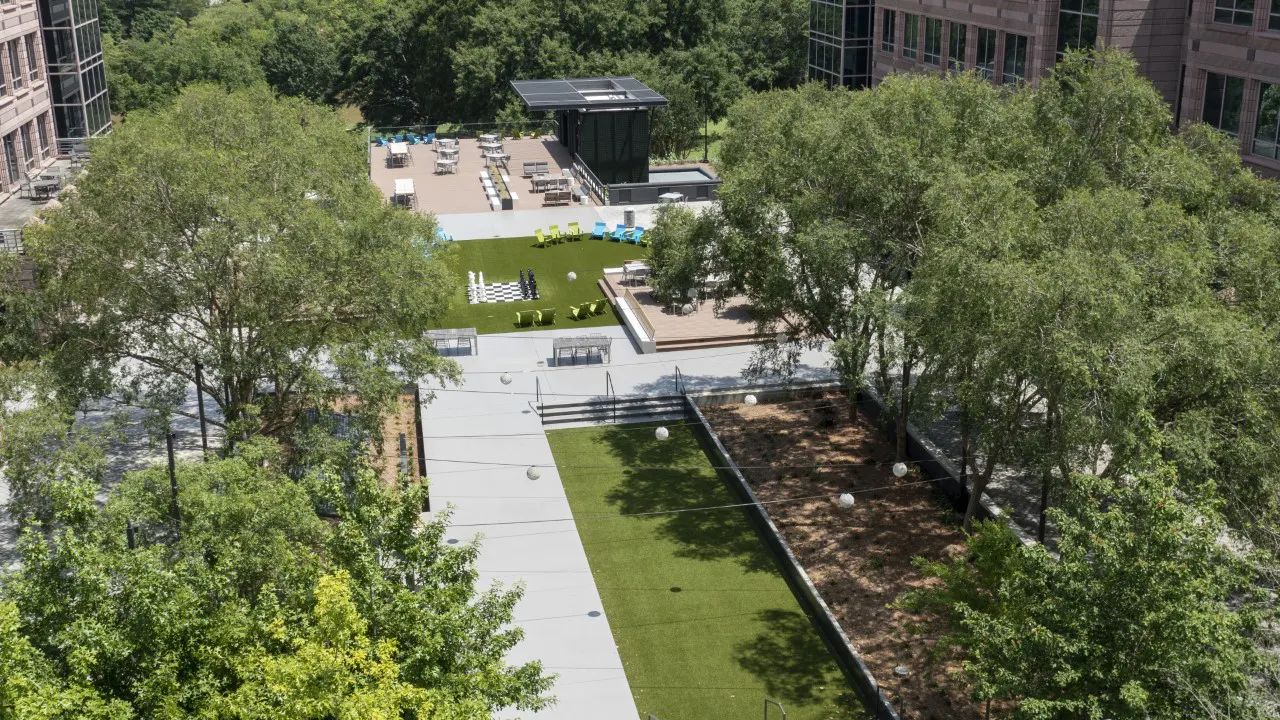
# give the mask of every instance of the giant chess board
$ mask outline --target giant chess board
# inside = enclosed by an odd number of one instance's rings
[[[483,271],[479,274],[469,271],[468,286],[468,304],[515,302],[529,300],[536,300],[540,298],[536,282],[530,269],[526,280],[525,273],[521,271],[521,281],[507,282],[485,283]]]

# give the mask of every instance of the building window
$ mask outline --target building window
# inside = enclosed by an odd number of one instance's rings
[[[1060,9],[1057,55],[1059,60],[1068,49],[1090,49],[1095,48],[1097,33],[1099,10],[1099,0],[1063,0]]]
[[[48,130],[46,124],[48,120],[48,113],[44,113],[35,121],[40,151],[42,156],[46,156],[49,148],[48,135]]]
[[[9,62],[10,77],[15,91],[23,88],[23,80],[24,74],[19,60],[18,41],[8,42],[7,51]]]
[[[1022,82],[1026,76],[1026,61],[1028,37],[1009,33],[1005,37],[1005,52],[1003,64],[1002,83],[1013,83]]]
[[[986,80],[994,80],[995,72],[995,67],[997,31],[992,29],[978,27],[977,32],[977,51],[976,66]]]
[[[1214,19],[1215,23],[1252,27],[1254,14],[1254,0],[1215,0]],[[1271,24],[1275,23],[1273,14]],[[1273,7],[1277,4],[1273,1]]]
[[[34,83],[39,80],[39,65],[37,57],[35,41],[35,33],[27,35],[24,39],[25,50],[27,55],[28,75],[30,81]]]
[[[1280,159],[1280,85],[1263,83],[1261,87],[1259,98],[1259,107],[1255,130],[1252,153],[1274,159]]]
[[[834,39],[841,37],[843,31],[842,27],[843,7],[824,3],[812,3],[811,8],[811,31],[818,34],[828,36]]]
[[[948,66],[951,71],[964,71],[965,65],[967,26],[959,23],[951,22],[949,30]]]
[[[883,10],[882,23],[882,50],[886,52],[893,53],[895,49],[894,40],[896,13],[894,10]]]
[[[1268,29],[1272,31],[1280,31],[1280,0],[1272,0],[1269,16],[1268,25]]]
[[[21,137],[23,148],[24,160],[29,167],[35,157],[33,150],[30,132],[30,124],[28,123],[20,128]]]
[[[902,51],[903,58],[915,60],[918,55],[919,33],[919,16],[907,13],[904,13],[904,35]]]
[[[1244,91],[1244,79],[1212,73],[1208,73],[1204,102],[1203,122],[1234,137],[1239,134],[1239,124]]]
[[[925,18],[925,31],[923,57],[925,63],[933,65],[939,65],[941,61],[942,19]]]
[[[16,183],[23,179],[19,172],[18,160],[16,150],[14,134],[10,133],[4,137],[3,142],[6,169],[10,183]]]
[[[845,8],[844,33],[843,38],[848,39],[861,39],[867,41],[868,48],[874,34],[874,9],[870,0],[848,0],[849,4]]]

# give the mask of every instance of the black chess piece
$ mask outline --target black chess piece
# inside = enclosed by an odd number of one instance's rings
[[[526,280],[525,271],[521,269],[520,276],[519,285],[522,299],[529,299],[529,287]]]

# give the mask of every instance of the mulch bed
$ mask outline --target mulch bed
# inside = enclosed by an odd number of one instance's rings
[[[901,691],[907,719],[977,720],[982,714],[955,673],[960,667],[953,658],[934,654],[939,632],[921,632],[922,616],[889,606],[905,591],[926,586],[927,581],[911,561],[915,556],[944,561],[964,553],[964,537],[958,519],[934,487],[914,471],[899,480],[892,475],[893,446],[886,432],[862,418],[856,423],[849,422],[848,401],[843,394],[829,393],[796,401],[725,406],[703,411],[762,502],[855,491],[856,506],[844,511],[831,498],[768,505],[768,511],[808,575],[896,708]],[[911,674],[903,681],[893,674],[896,666],[906,666]],[[814,469],[816,465],[855,466]]]

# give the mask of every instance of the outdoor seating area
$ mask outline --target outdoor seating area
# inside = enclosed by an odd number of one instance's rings
[[[580,353],[589,360],[593,353],[600,357],[603,362],[608,362],[611,350],[612,339],[602,334],[590,334],[584,336],[553,338],[553,358],[558,366],[565,353],[569,355],[575,362]]]
[[[709,309],[707,299],[710,295],[706,284],[695,289],[691,298],[682,303],[670,303],[659,300],[645,282],[652,271],[645,260],[625,260],[620,266],[606,269],[601,283],[607,294],[626,307],[621,316],[644,352],[655,352],[759,343],[767,337],[758,334],[746,297],[729,297],[721,308],[713,304]],[[721,279],[708,277],[707,282],[713,284]]]
[[[495,140],[434,138],[428,143],[421,136],[416,144],[409,138],[401,142],[396,135],[394,141],[370,145],[370,177],[388,199],[395,194],[395,180],[409,179],[414,182],[416,210],[423,213],[462,214],[509,209],[533,208],[548,205],[564,206],[584,202],[582,189],[572,182],[572,158],[554,136],[535,138],[503,138]],[[525,185],[523,178],[512,177],[527,166],[545,176],[564,178],[544,184],[551,189],[537,193],[544,196],[536,200],[527,197],[533,192],[533,184]],[[489,193],[481,179],[481,171],[487,172],[495,192]],[[511,199],[505,202],[499,183],[506,186]],[[393,161],[390,148],[394,143],[398,152]],[[495,208],[494,195],[500,199]]]

